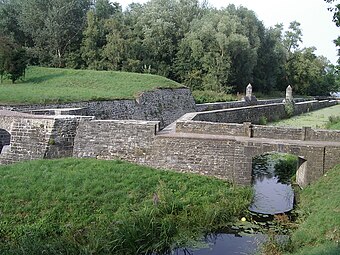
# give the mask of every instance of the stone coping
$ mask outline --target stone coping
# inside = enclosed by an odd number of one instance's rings
[[[321,147],[329,146],[340,147],[340,142],[320,141],[313,141],[291,140],[276,139],[266,138],[251,138],[244,136],[237,136],[217,135],[207,134],[187,133],[157,133],[157,137],[187,138],[190,139],[201,139],[208,140],[206,139],[215,140],[235,141],[240,142],[248,142],[248,145],[251,146],[251,143],[276,144],[283,144],[296,145],[301,146],[302,145],[306,146]]]

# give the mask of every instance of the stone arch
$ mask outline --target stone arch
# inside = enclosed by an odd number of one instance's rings
[[[306,157],[302,155],[301,154],[300,150],[293,150],[288,146],[284,146],[279,144],[276,149],[272,150],[264,150],[263,149],[261,153],[255,153],[251,158],[251,163],[252,165],[253,158],[266,154],[273,154],[277,153],[295,155],[298,159],[298,165],[296,171],[296,181],[299,185],[300,187],[304,187],[308,185],[307,166],[307,162],[308,164]]]
[[[11,143],[11,135],[8,131],[4,129],[0,129],[0,154],[4,152],[9,147]]]
[[[315,154],[308,155],[309,148],[304,148],[303,146],[299,147],[300,146],[286,144],[262,143],[253,143],[244,145],[244,153],[242,157],[244,160],[242,165],[240,165],[241,169],[244,169],[245,173],[249,176],[248,183],[250,183],[252,171],[252,161],[254,157],[270,153],[283,153],[290,154],[294,155],[298,157],[298,166],[296,175],[297,183],[302,187],[306,186],[311,182],[311,177],[308,168],[308,161],[314,161],[313,155],[315,158]],[[316,160],[320,161],[319,159]]]

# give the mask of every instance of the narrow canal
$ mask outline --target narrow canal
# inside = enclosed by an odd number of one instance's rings
[[[291,179],[295,173],[297,168],[297,157],[285,154],[265,154],[253,159],[253,165],[252,184],[254,191],[253,201],[249,208],[249,214],[241,220],[236,225],[227,227],[219,233],[208,235],[202,240],[204,248],[192,248],[178,249],[172,252],[172,254],[181,255],[209,255],[232,254],[254,254],[268,238],[267,233],[269,229],[271,233],[276,233],[276,238],[284,242],[288,238],[282,230],[277,231],[277,225],[274,221],[279,217],[286,217],[286,213],[288,213],[294,208],[294,192],[291,183]]]

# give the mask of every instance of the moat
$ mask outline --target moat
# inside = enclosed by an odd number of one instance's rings
[[[180,255],[212,255],[225,254],[226,250],[230,254],[252,254],[261,247],[261,246],[268,238],[267,234],[268,230],[276,232],[276,237],[283,242],[288,238],[283,229],[276,229],[274,221],[277,215],[284,215],[292,210],[294,206],[294,191],[291,184],[291,177],[295,174],[297,166],[297,157],[286,154],[264,154],[253,159],[253,176],[252,184],[254,191],[254,196],[253,201],[249,208],[249,215],[235,225],[227,228],[219,233],[207,235],[203,241],[205,247],[198,249],[179,249],[172,253]]]

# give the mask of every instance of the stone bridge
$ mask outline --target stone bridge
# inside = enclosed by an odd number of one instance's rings
[[[288,153],[298,156],[300,165],[297,172],[298,182],[303,186],[315,181],[335,165],[340,163],[340,131],[316,130],[307,127],[303,128],[290,128],[254,125],[249,122],[239,123],[216,123],[220,120],[231,120],[235,119],[256,123],[261,116],[265,116],[269,119],[277,113],[284,114],[284,105],[280,104],[271,105],[242,107],[238,109],[228,109],[206,112],[197,112],[187,114],[160,132],[159,121],[118,120],[96,120],[92,117],[63,115],[55,116],[42,116],[6,111],[0,111],[0,141],[1,145],[0,164],[6,164],[19,161],[46,158],[75,157],[105,159],[121,159],[162,169],[170,169],[181,172],[188,172],[218,177],[240,184],[250,184],[252,171],[252,159],[256,156],[271,152]],[[306,111],[310,107],[318,107],[319,103],[313,102],[301,105]],[[319,104],[327,106],[325,102]]]
[[[180,120],[159,132],[157,122],[139,121],[102,121],[96,120],[80,123],[74,145],[74,157],[86,157],[102,159],[121,159],[162,169],[170,169],[182,172],[187,172],[213,176],[229,180],[238,184],[246,185],[251,183],[252,165],[252,159],[256,156],[270,152],[289,153],[299,157],[299,167],[297,174],[299,185],[304,186],[316,180],[337,164],[340,164],[340,131],[316,130],[309,128],[287,128],[253,125],[249,123],[242,124],[202,122],[189,120],[185,120],[185,117],[191,117],[197,114],[188,114]]]

